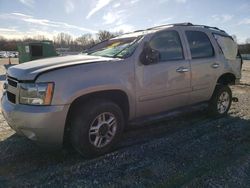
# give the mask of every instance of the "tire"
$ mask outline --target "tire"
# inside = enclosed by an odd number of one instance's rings
[[[83,156],[87,158],[90,158],[105,154],[106,153],[111,151],[118,142],[120,138],[123,131],[124,125],[124,119],[122,111],[118,105],[110,101],[102,100],[94,100],[89,102],[80,104],[74,109],[74,113],[72,115],[72,121],[70,133],[70,138],[72,146]]]
[[[221,116],[225,116],[228,112],[230,108],[232,101],[232,92],[228,85],[217,85],[214,92],[209,104],[209,110],[210,114],[217,117]]]

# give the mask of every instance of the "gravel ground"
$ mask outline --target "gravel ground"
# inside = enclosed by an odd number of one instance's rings
[[[239,98],[239,103],[233,103],[228,116],[223,118],[214,118],[207,116],[206,109],[193,109],[192,112],[185,112],[181,116],[173,117],[129,128],[125,133],[123,138],[116,151],[106,155],[90,160],[83,159],[78,154],[73,151],[50,151],[40,148],[25,138],[17,136],[7,125],[1,114],[0,117],[0,187],[42,187],[46,186],[55,187],[63,186],[68,187],[233,187],[249,187],[250,181],[250,83],[248,71],[250,71],[250,62],[246,62],[243,69],[243,74],[242,85],[232,87],[233,95]],[[0,66],[1,76],[4,75],[4,68]]]

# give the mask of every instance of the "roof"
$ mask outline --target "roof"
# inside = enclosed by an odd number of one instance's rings
[[[169,24],[157,26],[150,28],[149,28],[146,30],[159,29],[169,27],[179,26],[190,27],[198,27],[208,29],[215,30],[220,32],[224,32],[225,34],[225,31],[220,29],[219,28],[205,25],[196,25],[188,22],[186,23],[181,23]]]
[[[138,30],[133,32],[127,33],[124,34],[114,38],[112,39],[118,39],[125,38],[136,37],[147,34],[151,33],[164,29],[178,26],[189,27],[202,28],[212,30],[217,32],[224,33],[226,35],[228,34],[225,31],[220,29],[216,27],[214,27],[203,25],[196,25],[188,22],[186,23],[179,23],[171,24],[161,25],[153,27],[143,30]]]

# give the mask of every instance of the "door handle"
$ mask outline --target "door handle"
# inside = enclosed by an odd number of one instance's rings
[[[183,73],[190,71],[189,70],[189,69],[184,67],[180,67],[176,69],[176,72]]]
[[[211,65],[213,69],[214,68],[218,68],[220,65],[217,63],[215,63]]]

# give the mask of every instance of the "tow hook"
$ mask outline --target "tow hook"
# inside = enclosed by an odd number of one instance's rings
[[[237,97],[233,97],[232,100],[234,102],[238,102],[238,98]]]

